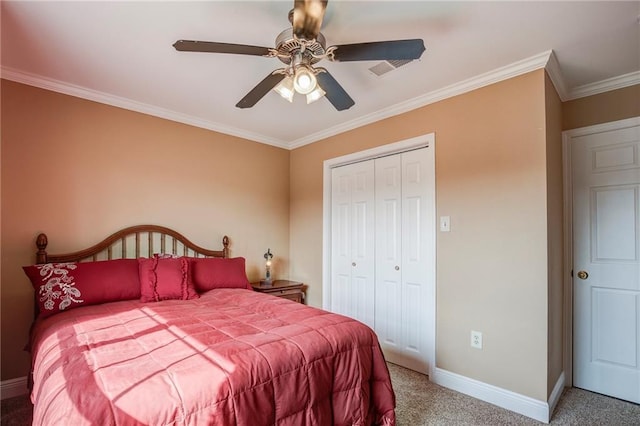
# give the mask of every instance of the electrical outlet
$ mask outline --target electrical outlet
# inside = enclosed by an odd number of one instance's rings
[[[471,347],[479,349],[482,349],[482,333],[477,331],[472,330],[471,333]]]

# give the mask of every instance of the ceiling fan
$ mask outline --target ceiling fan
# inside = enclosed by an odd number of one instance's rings
[[[340,111],[348,109],[356,103],[325,68],[313,66],[318,62],[324,59],[336,62],[387,60],[418,60],[425,50],[423,39],[414,39],[372,42],[326,46],[326,40],[320,30],[328,0],[294,0],[294,8],[288,13],[292,27],[284,30],[276,38],[274,48],[237,44],[187,40],[178,40],[172,45],[176,50],[182,51],[238,54],[278,58],[286,67],[274,70],[235,105],[239,108],[251,108],[272,89],[292,103],[295,92],[306,96],[308,104],[325,96],[334,107]]]

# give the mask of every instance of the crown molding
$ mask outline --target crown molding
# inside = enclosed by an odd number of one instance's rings
[[[630,73],[596,82],[576,87],[570,90],[567,99],[562,99],[563,101],[567,100],[571,100],[594,95],[634,85],[640,84],[640,71]]]
[[[289,145],[283,141],[245,130],[225,125],[152,105],[98,91],[33,74],[20,71],[7,67],[1,67],[1,77],[8,80],[72,96],[133,111],[185,124],[257,142],[282,148],[289,149]]]
[[[289,149],[294,149],[374,122],[397,115],[458,95],[545,67],[552,55],[552,51],[550,50],[503,67],[498,68],[463,81],[391,106],[348,122],[323,130],[293,141],[289,145]]]
[[[565,102],[568,98],[568,90],[565,82],[555,53],[552,50],[547,64],[545,68],[559,96],[561,101]]]
[[[630,86],[640,84],[640,71],[573,88],[567,89],[558,61],[553,51],[550,50],[514,63],[462,81],[391,106],[344,123],[323,130],[289,142],[269,137],[243,129],[233,127],[185,114],[121,97],[6,67],[0,68],[2,78],[20,83],[141,113],[273,146],[289,150],[301,147],[338,134],[428,105],[452,97],[459,95],[542,68],[546,70],[560,98],[563,102]]]

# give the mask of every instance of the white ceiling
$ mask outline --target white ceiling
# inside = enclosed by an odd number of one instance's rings
[[[174,51],[172,44],[179,39],[203,40],[274,47],[275,37],[290,24],[286,17],[294,1],[102,2],[2,1],[2,77],[227,133],[278,146],[290,148],[504,78],[544,66],[552,50],[553,80],[564,99],[575,97],[589,89],[600,90],[640,83],[640,1],[538,2],[329,1],[322,30],[328,45],[422,37],[427,49],[421,59],[378,78],[367,69],[379,62],[322,62],[356,102],[353,108],[338,113],[325,98],[309,106],[299,94],[291,105],[272,91],[251,109],[237,109],[234,104],[281,63],[276,59],[251,56]]]

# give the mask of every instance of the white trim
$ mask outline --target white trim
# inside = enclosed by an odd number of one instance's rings
[[[553,415],[556,406],[564,390],[566,385],[565,380],[565,372],[563,371],[560,375],[549,397],[548,404],[549,410],[548,408],[549,418],[547,422],[549,422]]]
[[[289,145],[290,149],[294,149],[377,121],[397,115],[449,98],[462,94],[545,67],[553,51],[549,50],[545,52],[462,81],[380,110],[375,112],[292,141]]]
[[[636,71],[630,73],[596,82],[576,87],[570,90],[567,98],[562,101],[571,100],[594,95],[634,85],[640,84],[640,71]]]
[[[549,401],[542,401],[504,389],[442,369],[436,368],[434,374],[429,378],[432,382],[445,387],[506,409],[523,415],[545,423],[549,423],[553,408],[556,405],[564,387],[564,374],[561,374],[554,388]]]
[[[27,381],[27,377],[20,377],[18,378],[5,380],[0,383],[0,399],[4,400],[5,399],[28,394]]]
[[[640,117],[632,117],[632,118],[569,130],[562,132],[563,146],[563,183],[564,205],[563,223],[564,257],[564,277],[563,310],[564,314],[563,323],[565,340],[564,345],[563,368],[566,375],[566,386],[573,386],[573,280],[571,276],[571,271],[573,267],[573,241],[572,230],[573,222],[572,201],[573,197],[572,188],[571,144],[573,138],[640,125]]]
[[[563,288],[563,333],[564,337],[563,348],[563,369],[566,374],[566,382],[568,386],[572,386],[573,339],[572,335],[573,329],[573,314],[572,310],[573,292],[572,278],[573,260],[572,227],[572,217],[573,213],[572,204],[572,175],[571,156],[570,139],[566,130],[562,135],[563,179],[563,251],[564,255],[563,262],[563,278],[562,282]]]
[[[562,101],[572,100],[638,84],[640,84],[640,71],[576,87],[572,89],[567,89],[556,57],[553,51],[549,50],[533,56],[408,100],[355,119],[289,142],[230,126],[148,104],[37,75],[2,66],[0,69],[2,78],[24,84],[125,109],[138,112],[229,135],[290,150],[387,118],[397,115],[449,98],[462,94],[542,68],[546,69]]]
[[[554,52],[552,51],[547,64],[545,68],[562,102],[568,99],[568,91],[560,67],[559,63],[556,56]]]
[[[435,176],[435,132],[350,154],[323,161],[323,220],[322,257],[322,308],[330,311],[331,291],[331,169],[335,167],[410,150],[426,147],[433,149],[433,163]],[[436,357],[435,347],[436,325],[436,298],[435,293],[436,271],[434,267],[432,272],[433,294],[429,297],[433,305],[426,308],[433,312],[433,317],[429,319],[430,327],[430,338],[428,342],[429,370],[429,376],[435,367]],[[435,257],[436,247],[435,222],[434,224],[434,237],[432,243],[432,251]],[[435,197],[435,178],[433,190],[434,195],[433,216],[435,221],[436,214]]]
[[[562,102],[573,100],[606,92],[634,85],[640,84],[640,71],[637,71],[622,75],[568,89],[564,80],[560,66],[555,54],[552,50],[545,68]]]
[[[640,125],[640,116],[626,119],[579,128],[568,130],[563,132],[563,136],[566,135],[571,138],[616,130],[632,127]]]
[[[16,82],[56,92],[108,105],[146,114],[189,125],[274,146],[288,150],[289,146],[286,142],[242,129],[236,128],[193,116],[148,104],[79,86],[37,75],[20,71],[6,67],[1,67],[1,74],[2,78]]]

